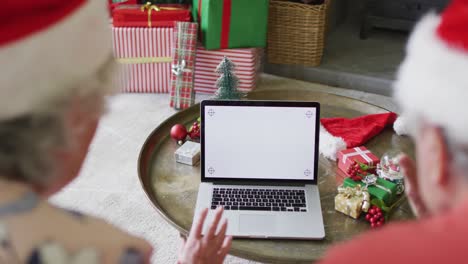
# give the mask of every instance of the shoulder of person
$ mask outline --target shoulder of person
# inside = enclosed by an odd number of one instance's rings
[[[112,263],[118,263],[114,260],[118,259],[119,263],[141,263],[135,259],[144,259],[143,263],[147,263],[152,253],[152,246],[144,239],[134,236],[104,220],[96,217],[86,215],[75,210],[57,208],[73,220],[80,228],[85,235],[86,243],[91,243],[95,244],[97,248],[107,255],[111,255],[110,258],[105,258]],[[121,261],[125,259],[131,259],[131,261]]]
[[[427,261],[437,263],[439,258],[443,261],[454,258],[457,253],[463,253],[456,249],[461,245],[459,242],[453,243],[457,238],[466,237],[465,242],[468,242],[468,236],[460,235],[460,231],[454,228],[446,221],[449,218],[442,216],[430,219],[418,220],[400,223],[391,223],[379,230],[372,230],[349,241],[338,244],[329,250],[320,263],[323,264],[340,263],[357,264],[376,262],[381,264],[388,263],[397,263],[401,262],[405,263]]]
[[[4,228],[8,233],[8,242],[18,253],[18,257],[26,263],[50,263],[41,259],[49,257],[53,259],[77,259],[84,258],[86,263],[92,264],[111,263],[129,263],[134,264],[149,263],[152,251],[151,245],[141,238],[135,237],[105,221],[76,211],[59,208],[42,201],[36,208],[25,214],[14,215],[3,221]],[[72,263],[72,261],[66,261],[63,263]],[[0,247],[0,257],[2,252]]]

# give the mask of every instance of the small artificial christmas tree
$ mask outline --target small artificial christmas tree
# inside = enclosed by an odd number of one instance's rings
[[[235,67],[234,63],[225,56],[221,62],[217,67],[216,72],[222,74],[219,78],[216,83],[216,87],[219,88],[215,94],[215,98],[219,100],[235,100],[239,99],[244,95],[239,91],[237,90],[238,82],[238,78],[233,72]]]

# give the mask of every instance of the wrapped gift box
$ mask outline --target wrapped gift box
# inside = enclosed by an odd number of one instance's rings
[[[137,0],[135,1],[139,4],[145,4],[149,2],[153,4],[183,4],[190,5],[192,2],[192,0]]]
[[[113,23],[114,27],[173,27],[175,21],[184,21],[188,22],[191,21],[191,13],[188,5],[160,5],[156,6],[148,5],[119,5],[113,9]]]
[[[369,194],[366,190],[362,190],[359,186],[357,187],[339,187],[338,189],[339,193],[335,197],[335,210],[351,217],[355,219],[359,218],[362,211],[368,212],[367,211],[370,205]]]
[[[170,89],[172,56],[173,28],[121,28],[113,27],[113,36],[114,54],[121,66],[122,74],[119,75],[118,83],[124,92],[145,93],[169,93]]]
[[[354,148],[346,149],[338,152],[337,156],[338,160],[338,168],[345,173],[347,173],[348,168],[351,166],[353,162],[361,163],[367,165],[371,167],[375,167],[380,161],[380,159],[365,147],[356,147]]]
[[[193,105],[195,100],[194,79],[194,72],[196,52],[198,25],[197,23],[183,22],[177,22],[176,26],[174,29],[174,43],[173,56],[172,73],[171,91],[170,106],[176,109],[184,109]]]
[[[125,4],[137,4],[137,1],[135,0],[108,0],[108,6],[111,16],[114,10],[119,6]]]
[[[201,150],[200,143],[189,141],[187,141],[180,147],[176,150],[175,154],[175,158],[176,162],[182,163],[188,165],[192,165],[192,166],[198,163],[200,159],[200,152]]]
[[[394,202],[397,195],[398,190],[397,185],[389,181],[379,178],[378,177],[376,184],[368,187],[368,191],[372,198],[377,198],[383,201],[386,205],[390,205]],[[357,182],[349,178],[345,178],[343,182],[343,187],[355,187],[359,185],[363,187],[366,185],[362,182]]]
[[[266,42],[267,26],[269,7],[269,0],[193,0],[193,16],[200,25],[202,42],[205,48],[210,49],[242,48],[259,47],[266,47]]]
[[[222,60],[225,55],[237,66],[234,72],[239,79],[239,84],[238,89],[243,92],[247,92],[252,90],[256,87],[260,74],[263,49],[258,48],[238,49],[206,50],[200,44],[197,49],[197,54],[195,66],[195,88],[196,92],[211,94],[215,93],[217,89],[215,84],[220,75],[216,72],[216,68]]]

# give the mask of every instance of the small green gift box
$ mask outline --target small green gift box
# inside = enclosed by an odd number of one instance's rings
[[[375,184],[367,187],[368,191],[372,198],[376,198],[381,200],[387,205],[391,205],[394,201],[397,196],[397,185],[389,181],[379,178],[377,178]],[[360,185],[365,188],[366,184],[360,180],[359,182],[355,181],[350,178],[346,178],[343,183],[343,187],[355,187],[356,185]]]
[[[193,0],[193,8],[192,10],[194,19],[199,23],[201,40],[204,47],[209,50],[216,49],[239,48],[266,47],[269,0]]]

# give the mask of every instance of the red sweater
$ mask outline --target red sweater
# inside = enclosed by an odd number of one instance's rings
[[[331,248],[321,263],[324,264],[339,263],[352,264],[359,264],[370,263],[374,264],[419,263],[468,263],[468,201],[464,205],[438,216],[427,219],[402,223],[391,224],[379,230],[374,230],[348,242]]]

